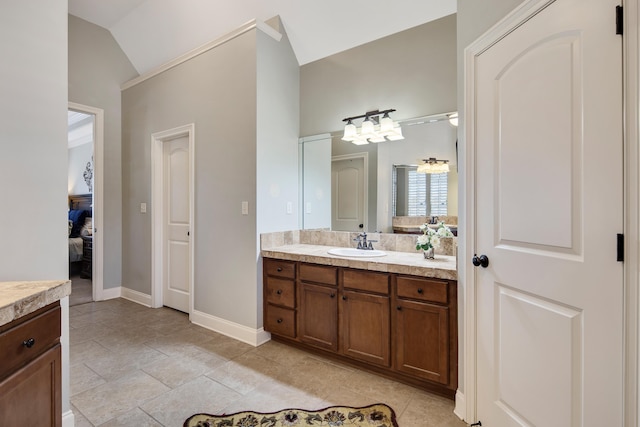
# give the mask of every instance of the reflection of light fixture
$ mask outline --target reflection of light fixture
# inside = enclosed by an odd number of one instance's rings
[[[346,123],[342,140],[358,145],[368,144],[370,142],[374,143],[404,139],[400,125],[389,117],[389,113],[396,111],[394,108],[382,111],[377,110],[368,112],[363,115],[355,116],[343,119]],[[359,130],[352,121],[361,118],[365,118]]]
[[[456,112],[449,114],[448,117],[450,124],[457,127],[458,125],[458,113]]]
[[[427,174],[442,173],[449,172],[449,167],[448,160],[438,160],[434,158],[429,158],[427,159],[423,159],[424,163],[417,167],[417,173],[423,173]]]

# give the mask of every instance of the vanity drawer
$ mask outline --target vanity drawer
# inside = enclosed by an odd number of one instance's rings
[[[389,275],[386,273],[380,273],[368,272],[360,270],[351,270],[345,269],[343,272],[343,284],[344,288],[364,291],[388,295],[389,293]]]
[[[295,281],[288,279],[284,279],[272,277],[267,277],[266,294],[267,303],[293,308],[295,307]]]
[[[295,279],[295,262],[291,261],[278,260],[274,259],[264,259],[264,270],[267,275]]]
[[[299,266],[299,278],[304,281],[324,284],[329,285],[337,285],[337,267],[307,264],[301,263]]]
[[[271,333],[292,338],[295,338],[295,312],[294,310],[278,307],[271,305],[267,305],[267,309],[265,325],[265,329]]]
[[[59,304],[49,310],[24,322],[20,323],[0,334],[0,378],[2,378],[20,367],[25,365],[42,353],[59,342],[59,338],[61,334],[61,310]]]
[[[424,279],[409,277],[397,276],[397,298],[408,298],[412,299],[432,302],[442,304],[448,304],[448,282],[434,279]]]

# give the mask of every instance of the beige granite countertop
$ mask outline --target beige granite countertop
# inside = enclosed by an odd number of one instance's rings
[[[327,246],[303,244],[291,244],[287,245],[267,248],[261,251],[263,257],[306,262],[319,264],[370,270],[376,271],[405,274],[453,280],[457,280],[456,256],[437,255],[434,260],[426,260],[420,252],[415,253],[386,251],[387,255],[380,257],[360,258],[342,257],[329,254],[328,250],[337,246]]]
[[[0,282],[0,326],[5,324],[57,301],[71,294],[71,282],[66,280],[52,281],[28,281]]]

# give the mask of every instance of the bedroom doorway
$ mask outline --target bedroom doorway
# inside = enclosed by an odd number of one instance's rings
[[[68,108],[69,177],[68,184],[69,220],[69,277],[72,282],[72,293],[70,297],[70,305],[77,305],[103,299],[103,240],[102,236],[103,214],[103,154],[104,110],[75,103],[69,103]]]

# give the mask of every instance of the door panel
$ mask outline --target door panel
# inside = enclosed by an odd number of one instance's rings
[[[189,187],[189,147],[188,136],[164,142],[164,199],[165,236],[164,249],[163,304],[184,312],[189,312],[190,274],[190,249],[189,240],[190,236]]]
[[[351,231],[361,231],[360,224],[364,224],[364,211],[365,207],[364,186],[364,160],[361,158],[332,161],[332,230]]]
[[[475,157],[475,252],[489,256],[490,266],[474,270],[476,289],[478,419],[491,426],[583,426],[622,425],[622,339],[623,323],[622,264],[616,262],[616,233],[622,232],[622,75],[621,38],[616,35],[611,23],[616,3],[608,0],[558,0],[548,3],[530,17],[524,18],[509,32],[475,57],[474,129]]]

